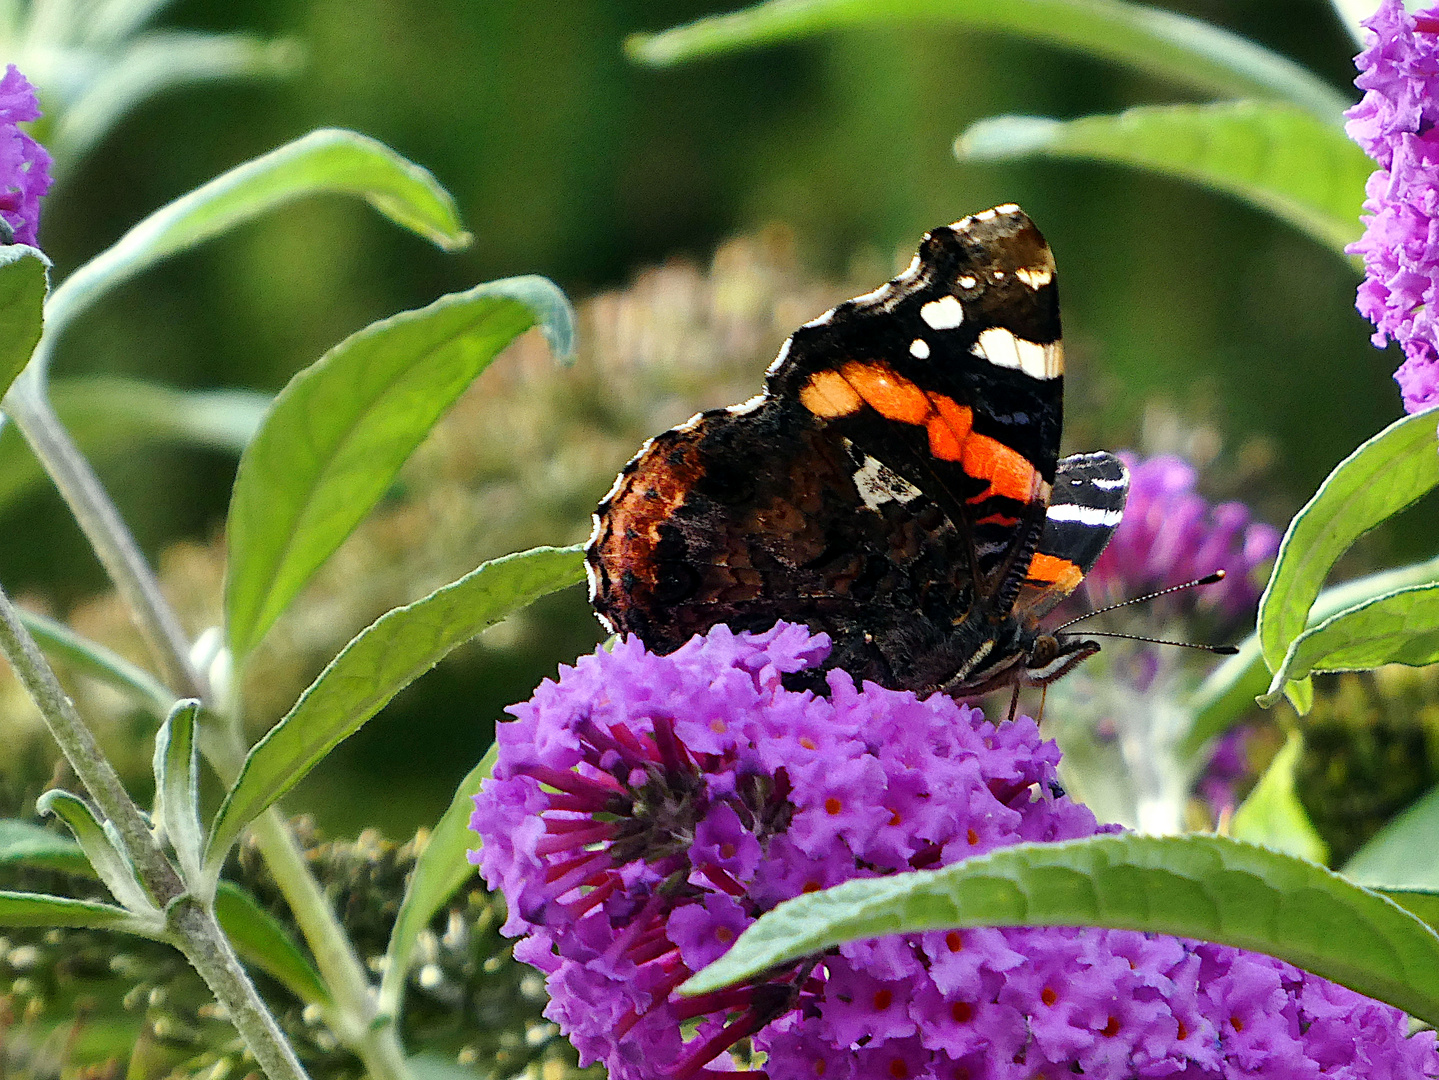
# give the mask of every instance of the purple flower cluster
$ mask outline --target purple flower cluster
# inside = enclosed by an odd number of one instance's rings
[[[40,201],[50,186],[49,168],[51,159],[46,150],[30,136],[16,126],[18,122],[36,120],[41,114],[34,88],[12,63],[0,79],[0,217],[13,234],[13,242],[34,245],[39,221]]]
[[[474,859],[510,904],[505,933],[525,936],[514,955],[545,972],[551,999],[547,1013],[577,1045],[583,1063],[603,1062],[614,1080],[685,1079],[733,1074],[739,1056],[761,1077],[789,1080],[1054,1080],[1077,1073],[1099,1080],[1141,1077],[1375,1080],[1439,1075],[1432,1034],[1406,1039],[1402,1014],[1272,959],[1224,947],[1128,932],[1069,929],[952,930],[854,942],[744,985],[687,1000],[673,994],[679,983],[723,954],[751,921],[785,899],[854,878],[947,864],[1015,842],[1059,840],[1101,832],[1090,812],[1061,794],[1055,781],[1056,749],[1027,717],[998,726],[940,694],[923,701],[830,671],[828,699],[785,689],[783,676],[821,663],[830,643],[802,627],[780,625],[762,635],[734,634],[721,625],[667,656],[651,655],[633,638],[563,669],[499,728],[499,762],[477,798],[472,824],[484,840]]]
[[[1131,452],[1119,453],[1130,471],[1131,485],[1124,516],[1111,541],[1084,582],[1086,596],[1096,608],[1190,581],[1222,569],[1227,573],[1222,583],[1177,593],[1159,603],[1161,609],[1215,613],[1230,623],[1252,618],[1270,561],[1278,550],[1280,535],[1272,526],[1254,521],[1246,505],[1235,501],[1214,505],[1196,492],[1197,470],[1178,457],[1162,456],[1141,460]]]
[[[1439,326],[1435,314],[1436,287],[1439,283],[1439,130],[1439,11],[1408,14],[1401,0],[1382,0],[1377,12],[1362,24],[1370,30],[1368,45],[1355,60],[1360,72],[1355,84],[1365,92],[1361,101],[1347,112],[1346,132],[1380,165],[1366,185],[1364,237],[1346,250],[1363,257],[1367,278],[1359,287],[1356,306],[1375,326],[1374,344],[1381,347],[1391,338],[1401,344],[1407,358],[1395,374],[1408,413],[1439,405]]]
[[[1195,794],[1207,804],[1215,818],[1234,809],[1238,805],[1241,785],[1254,779],[1255,765],[1249,760],[1248,745],[1254,732],[1246,725],[1230,729],[1217,739],[1203,773],[1195,783]]]

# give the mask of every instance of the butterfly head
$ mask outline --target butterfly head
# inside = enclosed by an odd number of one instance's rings
[[[1100,650],[1099,643],[1083,638],[1063,636],[1057,633],[1038,633],[1033,637],[1028,650],[1023,657],[1016,681],[1027,686],[1044,686],[1069,673],[1080,663]]]
[[[1009,618],[993,624],[993,630],[941,689],[956,697],[974,696],[1010,686],[1044,686],[1066,675],[1080,663],[1100,650],[1100,643],[1084,638],[1039,630]]]

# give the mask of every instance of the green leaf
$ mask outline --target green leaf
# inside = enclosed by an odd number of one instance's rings
[[[64,624],[22,608],[20,612],[21,620],[47,654],[63,661],[75,670],[108,685],[124,694],[134,705],[160,720],[167,716],[175,700],[174,695],[151,674],[103,646],[80,636]]]
[[[974,123],[955,143],[956,156],[973,161],[1008,161],[1039,157],[1095,160],[1152,170],[1226,192],[1278,216],[1339,253],[1363,233],[1359,220],[1367,180],[1376,165],[1336,125],[1290,105],[1270,102],[1240,101],[1201,105],[1142,106],[1114,115],[1087,116],[1067,121],[1025,116],[999,116]]]
[[[201,705],[197,699],[178,701],[157,732],[153,760],[156,800],[154,817],[172,843],[188,886],[193,890],[199,886],[203,835],[199,814],[199,761],[196,728]]]
[[[635,35],[625,45],[631,58],[657,67],[754,46],[791,41],[814,34],[848,27],[899,24],[944,24],[1010,34],[1104,58],[1213,96],[1270,98],[1287,101],[1338,127],[1352,98],[1285,57],[1211,24],[1157,8],[1112,0],[775,0],[731,13],[708,17],[661,33]]]
[[[165,919],[136,877],[130,862],[114,842],[95,812],[85,800],[71,793],[58,789],[51,789],[40,796],[36,803],[39,813],[53,813],[63,821],[70,830],[100,879],[119,903],[136,916],[163,924]]]
[[[432,832],[411,873],[388,946],[379,995],[379,1013],[392,1017],[398,1016],[415,945],[421,932],[435,915],[464,884],[474,878],[476,868],[467,861],[467,849],[480,847],[480,838],[468,828],[474,806],[473,797],[479,790],[481,782],[491,776],[498,753],[497,743],[492,745],[476,766],[460,783],[450,805]]]
[[[1285,684],[1284,694],[1299,715],[1307,715],[1313,705],[1314,693],[1312,682],[1306,679]],[[1256,698],[1256,702],[1260,702],[1261,698]]]
[[[1266,689],[1269,676],[1256,635],[1252,634],[1240,644],[1238,653],[1226,658],[1209,673],[1188,701],[1187,708],[1192,718],[1190,729],[1183,742],[1181,752],[1186,758],[1200,753],[1206,743],[1221,735],[1254,707],[1256,697]]]
[[[92,878],[95,876],[93,868],[80,847],[73,841],[32,822],[14,819],[0,819],[0,866],[23,866]]]
[[[1403,890],[1380,888],[1375,890],[1405,909],[1425,923],[1432,929],[1439,930],[1439,890]]]
[[[4,394],[28,362],[41,337],[44,305],[48,284],[49,259],[38,249],[20,244],[0,245],[0,397]]]
[[[453,200],[430,174],[377,141],[350,131],[323,128],[233,169],[158,210],[128,231],[117,243],[76,270],[53,293],[46,307],[47,337],[52,338],[103,293],[158,262],[301,196],[324,193],[359,195],[389,219],[450,251],[467,245],[471,237],[461,227]]]
[[[584,580],[583,551],[579,547],[537,548],[496,559],[413,604],[390,611],[355,637],[312,683],[289,713],[252,749],[213,822],[206,854],[206,867],[218,867],[242,828],[298,782],[341,741],[356,731],[400,690],[424,673],[457,646],[543,596]]]
[[[123,908],[103,903],[32,893],[0,891],[0,927],[64,927],[89,928],[121,931],[163,941],[163,935],[152,923],[137,919]]]
[[[1391,902],[1315,864],[1219,836],[1194,834],[1172,838],[1122,833],[1054,843],[1021,843],[939,869],[857,880],[784,902],[749,927],[725,956],[685,983],[681,992],[698,995],[849,940],[956,927],[1089,925],[1198,938],[1266,953],[1398,1007],[1430,1024],[1439,1018],[1439,935]]]
[[[273,400],[269,395],[243,390],[185,391],[139,380],[104,376],[56,380],[49,389],[54,409],[84,455],[93,463],[128,457],[144,446],[162,444],[241,453],[261,424]],[[6,425],[0,432],[0,513],[38,486],[48,483],[48,477],[14,426]]]
[[[1290,731],[1285,743],[1249,795],[1232,817],[1230,832],[1234,839],[1257,844],[1316,863],[1325,864],[1328,860],[1328,848],[1314,827],[1297,794],[1294,775],[1304,747],[1302,737],[1297,731]]]
[[[1439,662],[1439,582],[1391,592],[1339,613],[1304,632],[1292,642],[1265,695],[1258,700],[1266,707],[1278,702],[1288,681],[1307,678],[1311,672],[1368,670],[1392,663],[1420,667]]]
[[[298,45],[288,41],[269,41],[250,34],[212,34],[189,31],[158,31],[140,36],[124,44],[123,51],[106,61],[75,103],[62,110],[46,144],[54,156],[69,167],[95,147],[126,114],[155,95],[182,85],[225,79],[281,77],[297,71],[303,54]]]
[[[247,390],[185,390],[137,379],[112,376],[94,376],[58,380],[49,387],[54,409],[83,448],[105,452],[104,448],[117,446],[121,451],[144,442],[162,442],[240,454],[257,432],[273,403],[273,395]]]
[[[1439,483],[1439,449],[1435,428],[1439,410],[1431,410],[1400,419],[1361,445],[1333,470],[1309,501],[1292,520],[1283,539],[1268,584],[1260,600],[1257,627],[1265,661],[1271,672],[1278,672],[1291,643],[1305,629],[1312,606],[1332,566],[1358,537],[1417,500]],[[1312,693],[1307,682],[1286,685],[1286,693],[1302,715]]]
[[[281,923],[261,907],[251,895],[231,882],[221,881],[215,897],[215,914],[223,929],[241,957],[280,982],[306,1004],[331,1005],[331,998],[328,989],[308,957]]]
[[[1439,786],[1436,786],[1386,825],[1350,858],[1342,869],[1345,876],[1365,885],[1390,889],[1439,889]]]
[[[385,493],[407,457],[454,401],[505,346],[526,329],[539,324],[558,355],[570,352],[574,315],[560,290],[547,279],[532,276],[501,280],[441,298],[427,307],[382,320],[348,338],[294,378],[277,398],[270,416],[239,462],[227,527],[228,567],[225,595],[228,638],[238,665],[311,576]]]
[[[99,0],[82,9],[71,7],[72,17],[83,25],[76,28],[82,41],[93,47],[112,47],[134,37],[162,10],[174,0]]]
[[[1191,729],[1184,741],[1184,752],[1187,757],[1199,752],[1205,742],[1220,735],[1254,706],[1255,698],[1266,691],[1270,677],[1260,649],[1257,635],[1252,635],[1241,644],[1239,654],[1228,658],[1211,673],[1192,696],[1187,706],[1193,717]],[[1431,560],[1362,577],[1324,590],[1314,602],[1307,625],[1313,626],[1340,611],[1372,598],[1406,587],[1439,579],[1439,557]]]

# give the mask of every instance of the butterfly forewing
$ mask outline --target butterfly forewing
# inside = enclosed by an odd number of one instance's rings
[[[798,399],[815,417],[930,496],[973,537],[983,591],[999,591],[995,570],[1005,567],[1042,519],[1031,512],[1044,504],[1054,477],[1062,418],[1062,350],[1053,257],[1039,232],[1018,208],[1000,208],[930,232],[908,271],[875,291],[845,303],[794,333],[769,377],[768,393]]]
[[[795,331],[771,367],[763,395],[743,405],[706,413],[651,441],[621,474],[599,511],[587,555],[595,608],[613,629],[637,634],[652,648],[666,652],[721,621],[737,630],[766,628],[780,619],[805,623],[835,639],[828,663],[892,687],[924,692],[960,685],[982,651],[985,671],[1002,671],[1028,647],[1031,621],[1016,615],[1022,592],[1029,612],[1049,603],[1055,584],[1042,580],[1051,488],[1055,481],[1062,412],[1063,360],[1053,259],[1040,233],[1017,207],[1005,206],[927,233],[910,269],[869,294],[849,300]]]

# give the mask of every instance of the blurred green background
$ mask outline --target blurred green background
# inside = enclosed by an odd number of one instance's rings
[[[1003,201],[1019,201],[1046,233],[1060,263],[1069,367],[1068,449],[1153,445],[1155,424],[1207,432],[1212,494],[1244,498],[1281,526],[1339,458],[1400,413],[1390,374],[1399,357],[1374,351],[1353,305],[1354,269],[1290,228],[1222,196],[1156,177],[1087,164],[958,165],[950,143],[972,121],[1001,112],[1068,117],[1184,98],[1171,86],[1065,52],[940,26],[853,32],[657,71],[629,63],[621,48],[628,33],[664,28],[719,9],[703,3],[595,2],[544,5],[484,0],[182,0],[162,12],[161,25],[294,39],[305,63],[288,79],[207,84],[172,91],[139,107],[78,164],[49,199],[40,240],[62,274],[105,247],[144,214],[229,167],[321,125],[357,128],[431,169],[456,197],[476,243],[449,256],[392,227],[357,202],[334,199],[302,202],[174,260],[111,295],[62,341],[56,375],[123,374],[192,389],[244,387],[272,392],[336,341],[373,320],[484,280],[523,272],[550,275],[576,300],[625,285],[643,267],[680,255],[704,265],[725,239],[780,223],[792,234],[796,264],[822,280],[843,281],[879,266],[870,288],[927,228]],[[499,708],[599,638],[578,591],[550,602],[524,650],[468,649],[400,697],[288,800],[339,831],[377,822],[396,834],[432,819],[483,748]],[[225,513],[234,456],[190,450],[135,452],[103,463],[102,475],[152,556],[179,539],[212,540]],[[61,610],[104,588],[103,577],[56,497],[48,491],[24,498],[0,533],[0,577],[11,590],[49,595]],[[1325,0],[1197,0],[1164,5],[1236,30],[1309,66],[1339,88],[1351,82],[1353,43]],[[1354,569],[1430,554],[1439,514],[1422,507],[1367,541]],[[553,542],[570,542],[587,529],[581,499]],[[574,382],[577,409],[607,389],[594,379]]]

